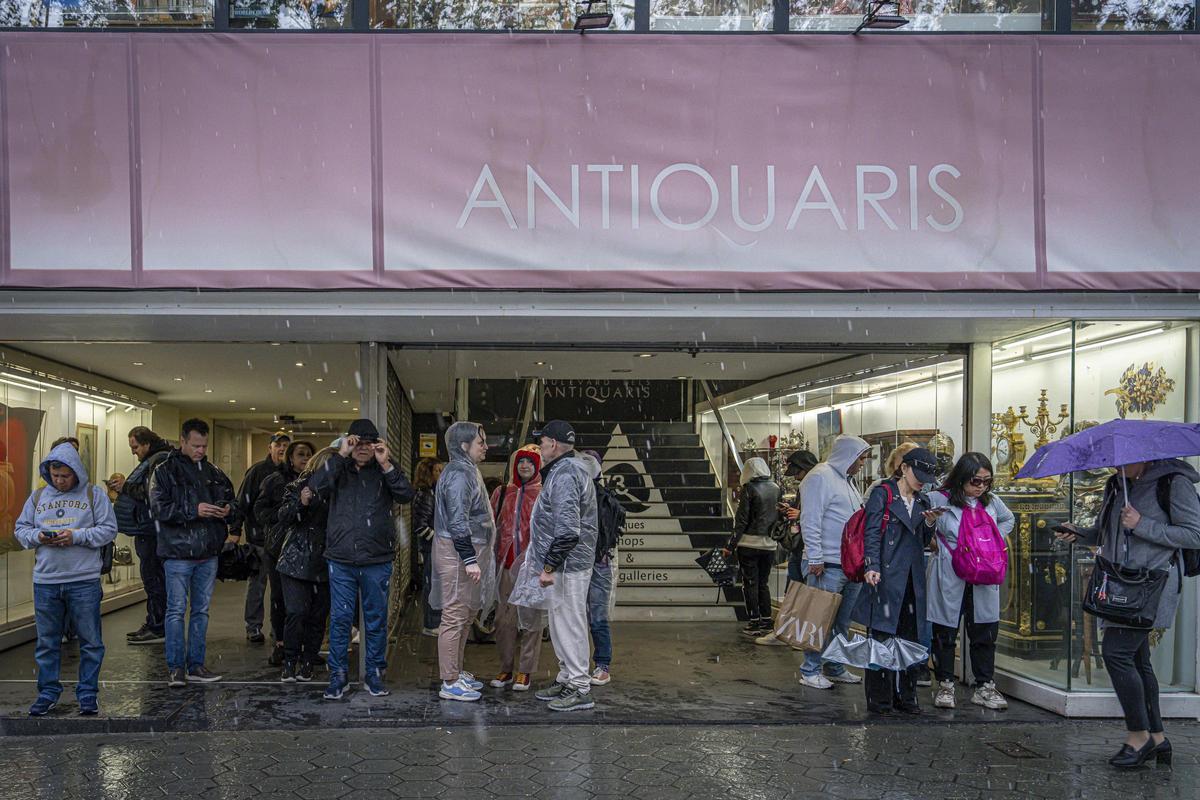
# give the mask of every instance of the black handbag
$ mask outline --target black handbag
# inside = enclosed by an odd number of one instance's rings
[[[738,570],[736,564],[725,557],[722,549],[718,547],[705,552],[695,560],[698,565],[703,568],[718,588],[717,602],[721,599],[721,588],[734,585],[738,580]]]
[[[1083,598],[1083,610],[1097,617],[1122,626],[1141,629],[1149,629],[1153,627],[1162,593],[1169,576],[1168,570],[1122,567],[1097,554],[1094,568]]]

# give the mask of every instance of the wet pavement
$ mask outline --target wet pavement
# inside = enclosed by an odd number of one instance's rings
[[[1085,800],[1196,797],[1200,727],[1193,723],[1170,728],[1176,752],[1174,769],[1148,768],[1121,774],[1104,763],[1121,735],[1112,723],[1018,723],[879,726],[845,725],[733,726],[539,726],[430,727],[408,730],[190,733],[18,738],[6,738],[0,760],[0,783],[4,800],[139,800],[160,796],[207,800],[312,800],[343,797],[366,800],[418,797],[479,800],[517,796],[555,800],[621,797],[655,800],[726,798],[767,800],[797,797],[853,800],[1078,798]]]
[[[223,683],[172,690],[166,687],[161,645],[129,646],[123,634],[141,624],[142,609],[136,606],[104,617],[107,652],[102,675],[100,718],[78,718],[71,683],[78,665],[70,645],[62,673],[67,687],[62,704],[47,717],[33,720],[24,714],[36,691],[32,643],[0,654],[0,733],[16,735],[160,731],[226,731],[428,726],[531,725],[634,725],[667,724],[706,725],[825,723],[855,724],[868,720],[861,686],[838,686],[827,692],[800,687],[797,680],[801,654],[784,647],[760,647],[739,636],[737,623],[614,623],[613,683],[596,689],[597,709],[564,715],[551,712],[532,695],[485,688],[483,700],[472,705],[439,700],[434,689],[437,683],[435,639],[419,635],[411,618],[392,646],[387,680],[392,695],[373,699],[357,688],[342,702],[323,701],[324,670],[312,684],[279,684],[278,670],[267,665],[268,646],[247,643],[241,618],[242,584],[222,584],[214,597],[209,639],[209,667],[225,676]],[[924,693],[925,714],[917,722],[938,723],[1043,722],[1059,720],[1055,715],[1016,701],[1007,712],[992,712],[969,704],[967,688],[962,687],[957,711],[935,710]],[[498,670],[496,647],[490,643],[468,646],[466,666],[486,681]],[[535,687],[551,681],[556,670],[551,644],[545,643]],[[908,717],[872,721],[883,727],[914,724]]]

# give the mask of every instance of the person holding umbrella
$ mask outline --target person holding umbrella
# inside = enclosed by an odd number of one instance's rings
[[[1121,568],[1164,571],[1167,577],[1152,613],[1154,620],[1150,628],[1134,628],[1101,619],[1103,659],[1124,714],[1127,731],[1125,744],[1108,762],[1118,768],[1136,768],[1151,760],[1170,766],[1173,747],[1166,738],[1159,708],[1159,686],[1151,663],[1149,639],[1152,629],[1168,629],[1174,622],[1182,593],[1184,550],[1200,549],[1200,501],[1194,485],[1200,478],[1200,473],[1179,458],[1200,455],[1200,425],[1118,419],[1084,430],[1038,449],[1017,477],[1042,477],[1107,466],[1118,471],[1106,484],[1096,526],[1084,529],[1068,523],[1055,529],[1059,540],[1099,547],[1101,556]]]
[[[900,478],[889,478],[871,492],[865,505],[865,585],[853,613],[853,620],[864,625],[871,637],[878,641],[896,638],[919,642],[919,629],[926,617],[926,582],[924,550],[930,539],[938,512],[932,510],[929,497],[922,489],[936,479],[937,463],[932,453],[924,448],[916,448],[903,455]],[[924,669],[919,666],[899,670],[871,669],[866,672],[865,689],[868,710],[877,714],[889,714],[896,710],[909,714],[920,714],[916,694],[916,669]]]

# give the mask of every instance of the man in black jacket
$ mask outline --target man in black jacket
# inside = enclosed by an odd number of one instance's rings
[[[254,513],[254,505],[259,496],[263,481],[278,470],[285,460],[285,453],[292,440],[285,432],[279,431],[271,437],[266,458],[250,467],[245,474],[237,495],[237,503],[243,523],[246,542],[253,547],[260,564],[264,564],[263,551],[266,530],[259,525]],[[244,614],[247,639],[254,643],[262,643],[264,639],[262,628],[264,620],[264,592],[269,580],[269,569],[263,566],[248,580]],[[282,642],[283,630],[272,630],[273,640],[277,645]]]
[[[393,504],[411,503],[415,493],[408,479],[391,460],[389,450],[370,419],[354,420],[335,454],[309,479],[309,486],[317,493],[328,493],[329,501],[325,556],[329,567],[331,606],[328,665],[331,680],[323,696],[329,700],[341,699],[348,685],[347,667],[350,630],[359,597],[363,607],[367,689],[373,697],[389,694],[383,682],[386,648],[387,601],[395,549],[395,531],[391,512]]]
[[[189,682],[214,683],[222,678],[205,667],[206,637],[209,607],[216,577],[218,556],[225,545],[235,543],[240,517],[232,484],[228,477],[206,459],[209,427],[202,419],[188,419],[182,426],[180,449],[172,451],[155,470],[150,481],[149,498],[151,513],[158,524],[157,555],[163,560],[167,586],[167,607],[165,621],[166,657],[169,674],[168,685],[173,688],[185,686]],[[186,638],[183,619],[190,602],[190,613]]]
[[[115,509],[119,530],[133,538],[134,548],[138,558],[140,575],[146,595],[147,616],[141,628],[126,635],[128,643],[134,645],[154,644],[165,640],[164,627],[166,607],[166,586],[163,565],[157,554],[156,524],[150,512],[148,493],[150,478],[154,470],[170,454],[171,446],[148,427],[138,426],[129,431],[128,438],[131,451],[140,463],[126,479],[117,478],[109,483],[109,488],[118,492]]]

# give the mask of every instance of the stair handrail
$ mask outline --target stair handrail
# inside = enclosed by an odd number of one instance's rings
[[[511,432],[512,436],[512,450],[514,454],[528,436],[532,421],[532,415],[536,402],[536,392],[541,384],[541,379],[536,377],[526,379],[518,409],[517,419]],[[502,486],[507,486],[511,481],[512,477],[511,472],[513,464],[511,453],[505,464]]]
[[[710,409],[714,414],[726,446],[740,475],[743,464],[734,439],[712,394],[707,379],[698,379],[708,403]],[[732,487],[727,486],[726,476],[718,466],[714,464],[720,486],[723,490],[723,498],[727,513],[732,516],[734,512],[734,504]]]

